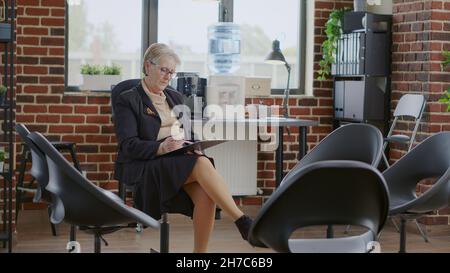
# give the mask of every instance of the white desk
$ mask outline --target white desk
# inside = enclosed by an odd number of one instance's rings
[[[300,160],[307,152],[307,127],[312,126],[316,126],[320,122],[293,118],[287,118],[278,117],[274,118],[254,119],[224,120],[209,120],[193,121],[194,126],[203,126],[207,123],[216,125],[224,125],[223,138],[230,141],[209,149],[204,152],[215,159],[216,167],[223,176],[229,185],[233,195],[256,195],[257,191],[256,183],[257,167],[257,139],[248,139],[251,130],[250,126],[256,126],[260,125],[278,128],[278,144],[276,150],[276,186],[278,187],[283,177],[283,136],[285,127],[295,126],[299,128],[300,135],[299,138],[299,152],[298,159]],[[236,135],[238,134],[239,126],[244,126],[245,130],[245,139],[236,139]],[[231,139],[226,137],[226,129],[230,127],[234,129]]]

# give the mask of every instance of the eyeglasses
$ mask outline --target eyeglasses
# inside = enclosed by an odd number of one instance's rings
[[[171,78],[172,78],[176,75],[176,71],[170,69],[166,67],[163,67],[158,64],[155,63],[151,61],[148,61],[153,65],[158,66],[160,70],[160,72],[163,77],[168,76]]]

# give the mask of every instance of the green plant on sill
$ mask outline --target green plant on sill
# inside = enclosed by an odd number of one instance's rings
[[[121,67],[118,66],[114,64],[110,66],[106,65],[105,66],[93,65],[86,64],[81,66],[81,74],[86,75],[120,75],[121,73]]]
[[[92,65],[86,64],[81,66],[81,74],[86,75],[98,75],[102,74],[102,69],[101,67],[97,65]]]
[[[0,149],[0,162],[4,162],[5,160],[5,151],[1,151]]]
[[[446,111],[449,112],[450,112],[450,87],[448,87],[444,94],[439,100],[439,102],[446,104],[447,104],[447,108]],[[444,60],[442,63],[443,68],[444,68],[449,65],[450,65],[450,51],[445,51],[441,54],[444,56]]]
[[[6,94],[7,90],[7,89],[4,85],[0,85],[0,96],[2,96]]]
[[[342,20],[345,13],[351,9],[343,9],[335,10],[331,12],[328,20],[325,25],[325,31],[327,38],[322,44],[322,59],[319,63],[320,69],[317,74],[319,74],[317,79],[321,81],[325,80],[331,73],[331,66],[335,61],[335,56],[337,48],[338,41],[342,34]]]
[[[106,75],[120,75],[121,73],[121,67],[118,66],[114,64],[110,66],[104,66],[103,69],[103,74]]]

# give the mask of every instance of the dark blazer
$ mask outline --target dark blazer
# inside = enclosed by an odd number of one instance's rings
[[[149,160],[155,159],[161,141],[157,141],[157,137],[161,126],[161,120],[152,102],[145,92],[141,84],[132,89],[122,92],[118,97],[114,107],[115,117],[114,117],[116,133],[118,145],[118,154],[115,167],[115,178],[126,184],[133,184],[138,182],[142,175],[144,168],[144,164]],[[170,108],[183,103],[183,99],[182,95],[170,87],[163,90]]]

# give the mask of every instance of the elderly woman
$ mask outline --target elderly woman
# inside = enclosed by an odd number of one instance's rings
[[[178,125],[177,119],[171,115],[171,110],[175,105],[182,104],[182,98],[180,94],[168,86],[170,80],[175,74],[176,66],[180,63],[179,56],[165,44],[155,43],[147,49],[144,56],[143,65],[145,76],[139,85],[132,89],[121,93],[117,99],[115,107],[115,121],[117,140],[119,144],[119,150],[116,162],[115,178],[124,183],[135,185],[135,206],[158,220],[164,212],[181,213],[193,218],[194,232],[194,252],[205,252],[214,224],[216,204],[234,220],[244,240],[247,240],[249,230],[252,220],[237,207],[223,179],[215,169],[209,158],[200,154],[190,154],[166,156],[158,156],[182,147],[184,140],[178,140],[171,135],[172,126]]]

